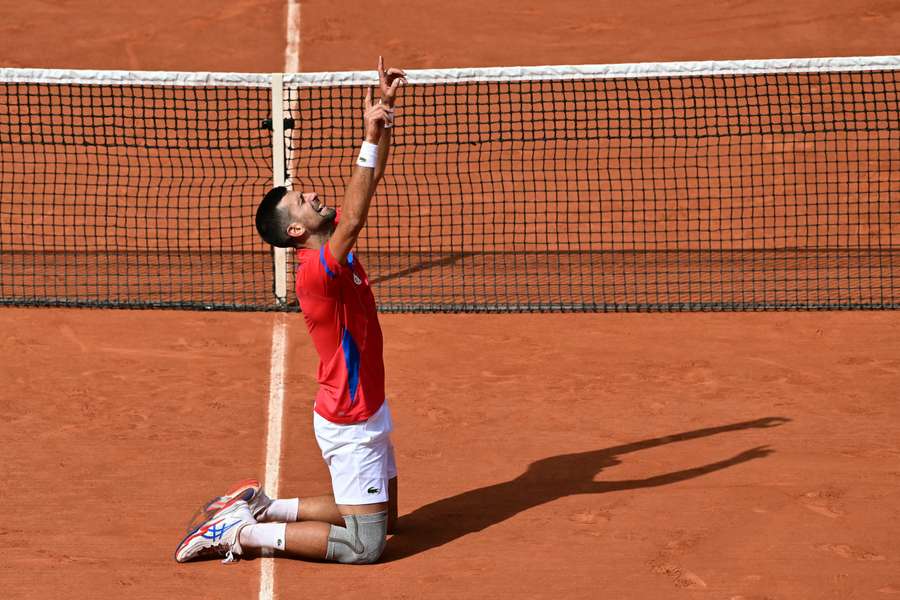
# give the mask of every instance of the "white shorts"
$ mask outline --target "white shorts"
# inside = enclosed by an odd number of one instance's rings
[[[336,504],[357,505],[388,502],[388,480],[398,475],[390,435],[393,428],[389,407],[386,400],[381,408],[367,421],[346,425],[333,423],[314,412],[314,431],[324,459],[329,469]]]

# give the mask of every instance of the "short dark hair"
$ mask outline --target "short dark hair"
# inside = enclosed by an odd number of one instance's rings
[[[268,191],[259,205],[256,212],[255,222],[258,233],[266,242],[275,247],[290,248],[295,246],[293,238],[287,233],[288,221],[286,211],[279,208],[279,203],[289,190],[283,186],[277,186]]]

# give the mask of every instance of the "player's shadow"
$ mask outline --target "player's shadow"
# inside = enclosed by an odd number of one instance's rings
[[[423,271],[439,267],[448,267],[473,254],[465,252],[452,252],[443,255],[433,256],[427,260],[420,259],[407,267],[398,270],[386,272],[381,272],[387,269],[381,265],[377,254],[365,255],[367,265],[371,265],[374,273],[377,269],[378,274],[370,277],[370,282],[374,285],[395,279],[402,278]],[[389,261],[397,258],[396,253],[391,253],[386,260]]]
[[[607,468],[621,463],[620,456],[626,454],[667,444],[752,428],[767,428],[781,425],[791,420],[783,417],[768,417],[759,419],[680,433],[593,451],[554,456],[533,462],[523,474],[512,480],[472,490],[425,505],[400,518],[395,536],[389,542],[381,561],[397,560],[440,546],[503,521],[527,509],[564,497],[577,494],[598,494],[616,491],[660,486],[683,481],[768,455],[773,451],[765,446],[753,448],[726,459],[691,468],[640,479],[594,481],[595,475]]]

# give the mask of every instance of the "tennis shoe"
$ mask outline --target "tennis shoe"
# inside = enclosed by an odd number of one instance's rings
[[[185,537],[178,546],[175,553],[175,561],[182,563],[211,556],[224,556],[223,563],[237,562],[243,553],[239,541],[240,532],[245,526],[256,523],[247,503],[242,500],[236,500],[230,505],[214,514],[211,518]]]
[[[254,519],[258,519],[272,503],[256,479],[248,479],[233,484],[224,494],[210,501],[204,509],[208,516],[225,508],[237,501],[243,501],[247,503]]]

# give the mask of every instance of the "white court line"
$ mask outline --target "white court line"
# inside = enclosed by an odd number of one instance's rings
[[[284,399],[284,384],[287,328],[284,314],[275,315],[273,326],[270,362],[270,369],[265,474],[263,488],[272,499],[278,497]],[[274,590],[274,563],[272,558],[262,558],[261,562],[259,600],[271,600],[275,597]]]
[[[284,70],[287,73],[299,72],[300,68],[300,44],[301,40],[300,27],[301,22],[300,7],[300,0],[288,0],[287,15],[287,28]]]
[[[264,488],[272,498],[278,498],[284,398],[285,353],[287,330],[284,315],[277,315],[273,323],[269,391],[268,417],[266,451],[266,468]],[[284,71],[290,73],[298,72],[300,68],[300,0],[288,0],[287,11],[286,39]],[[272,558],[262,558],[260,572],[259,600],[273,600],[275,596],[274,562]],[[290,155],[287,163],[290,165]]]

